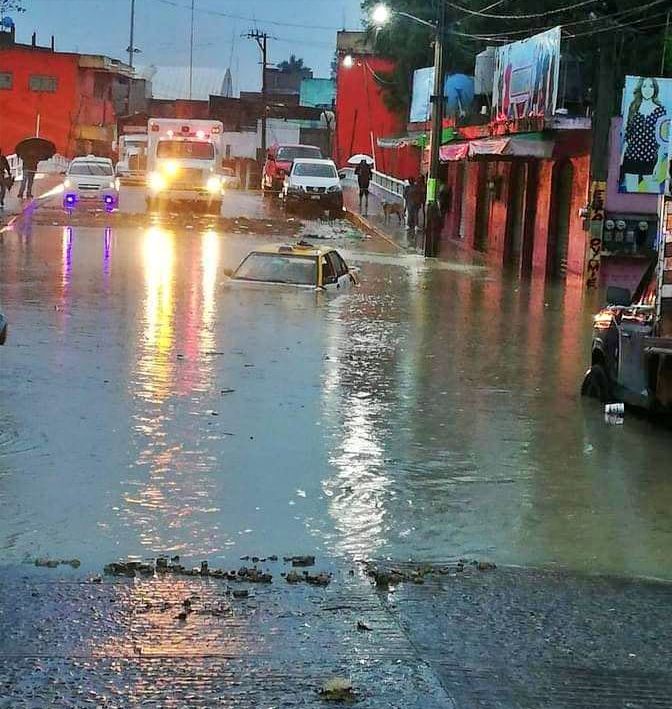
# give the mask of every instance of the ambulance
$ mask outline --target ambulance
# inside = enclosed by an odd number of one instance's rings
[[[148,208],[153,211],[168,203],[189,203],[193,208],[204,207],[210,212],[219,213],[224,192],[224,183],[222,171],[222,142],[223,124],[218,121],[150,118],[148,122],[147,165],[147,188],[146,199]]]

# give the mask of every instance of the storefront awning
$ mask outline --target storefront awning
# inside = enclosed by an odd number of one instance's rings
[[[457,144],[442,146],[440,152],[440,159],[445,162],[465,159],[467,157],[490,156],[515,157],[550,158],[553,154],[554,142],[543,138],[538,134],[531,134],[524,136],[513,136],[493,138],[483,138]]]
[[[469,150],[470,142],[466,142],[462,143],[458,143],[440,146],[440,160],[443,162],[456,161],[466,159],[469,154]]]

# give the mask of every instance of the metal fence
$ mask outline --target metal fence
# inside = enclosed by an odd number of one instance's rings
[[[404,189],[406,185],[405,181],[399,179],[385,174],[373,169],[372,184],[389,195],[396,196],[399,200],[403,200]]]
[[[372,172],[372,178],[370,188],[372,192],[382,199],[387,201],[391,197],[398,201],[403,201],[406,182],[397,178],[387,175],[374,169]],[[356,179],[354,168],[346,167],[341,171],[346,173],[347,179]]]
[[[70,161],[64,156],[57,154],[47,161],[41,161],[38,165],[38,172],[45,174],[58,174],[66,171]],[[7,155],[11,173],[15,180],[22,180],[23,174],[23,167],[22,160],[15,154]]]

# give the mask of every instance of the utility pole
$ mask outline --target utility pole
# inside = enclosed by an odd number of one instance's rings
[[[590,191],[588,209],[588,240],[585,263],[586,288],[598,287],[602,247],[609,151],[609,137],[611,118],[615,105],[616,96],[615,81],[616,49],[618,34],[615,32],[601,33],[599,43],[599,57],[595,85],[595,99],[592,120],[592,139],[591,162]]]
[[[438,232],[441,222],[438,203],[438,183],[440,168],[440,148],[442,136],[444,104],[444,38],[446,23],[446,5],[443,1],[439,0],[438,5],[438,19],[435,38],[434,85],[432,100],[431,148],[429,172],[429,178],[427,182],[427,222],[425,230],[424,256],[434,256],[439,236]]]
[[[670,27],[670,21],[672,13],[671,11],[668,11],[666,21],[663,37],[663,44],[661,62],[661,68],[660,72],[661,76],[664,76],[666,68],[667,60],[667,56],[666,58],[668,44],[672,39],[669,35]]]
[[[129,55],[129,65],[132,69],[134,60],[134,35],[135,13],[135,0],[131,0],[130,21],[130,33],[128,53]]]
[[[194,38],[194,22],[195,0],[191,0],[191,9],[190,32],[190,51],[189,74],[189,100],[193,99],[192,98],[193,76],[193,60]]]
[[[262,84],[261,88],[262,100],[261,131],[261,146],[262,160],[265,159],[267,147],[267,89],[266,80],[267,58],[267,47],[268,37],[267,33],[256,30],[251,30],[244,36],[250,39],[254,39],[257,43],[260,49],[262,56]]]

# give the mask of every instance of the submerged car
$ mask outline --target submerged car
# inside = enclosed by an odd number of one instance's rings
[[[339,174],[333,161],[324,159],[313,159],[303,158],[294,160],[291,170],[284,179],[282,194],[285,207],[289,211],[301,206],[313,206],[328,211],[331,218],[339,216],[343,210],[343,194]]]
[[[335,249],[318,247],[306,242],[300,242],[295,245],[265,247],[251,252],[246,256],[231,277],[233,282],[262,283],[280,285],[291,285],[296,287],[327,290],[345,288],[358,283],[354,272]]]
[[[112,210],[118,206],[119,198],[119,182],[115,175],[113,164],[109,158],[97,157],[92,154],[85,157],[77,157],[72,160],[66,172],[64,183],[63,205],[66,210],[70,211],[76,208],[79,203],[101,206],[108,210]]]

